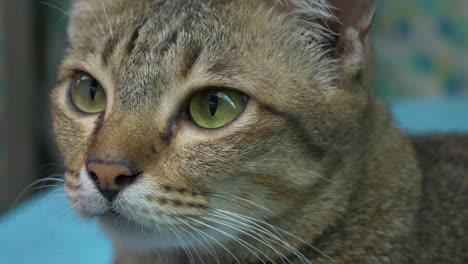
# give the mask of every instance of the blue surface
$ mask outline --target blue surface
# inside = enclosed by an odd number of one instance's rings
[[[444,132],[468,132],[468,100],[465,98],[453,98],[442,101],[411,101],[401,102],[391,106],[392,113],[398,122],[400,127],[412,134]]]
[[[38,197],[0,220],[0,263],[50,264],[77,263],[95,264],[110,263],[112,251],[110,243],[100,231],[97,225],[92,222],[87,222],[78,218],[68,204],[63,192],[59,193],[55,192]],[[392,110],[401,127],[413,134],[433,132],[445,132],[449,131],[462,132],[468,132],[468,100],[453,99],[449,101],[415,102],[404,102],[392,106]]]
[[[0,220],[0,264],[28,264],[32,263],[37,264],[76,264],[111,263],[112,248],[110,243],[102,233],[96,223],[83,220],[77,217],[69,205],[67,201],[63,190],[55,190],[50,193],[37,198]]]

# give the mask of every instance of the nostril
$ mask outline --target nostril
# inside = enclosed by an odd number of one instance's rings
[[[88,172],[91,179],[96,185],[99,185],[100,183],[99,177],[97,176],[95,172],[91,171]]]
[[[132,184],[140,175],[140,173],[136,174],[134,174],[130,176],[124,175],[120,175],[115,178],[115,181],[114,181],[116,185],[121,187],[124,186]]]

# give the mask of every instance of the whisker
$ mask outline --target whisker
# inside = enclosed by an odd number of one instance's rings
[[[187,240],[188,242],[194,250],[196,254],[202,263],[204,263],[204,261],[200,254],[199,253],[196,247],[190,240]],[[180,226],[178,226],[176,227],[187,233],[198,240],[200,242],[193,234],[184,228]],[[178,219],[176,218],[175,218],[176,220]],[[203,245],[202,242],[201,245]],[[206,246],[205,247],[207,250]]]
[[[264,264],[266,264],[266,262],[261,258],[253,251],[250,249],[253,248],[258,251],[260,251],[259,250],[249,243],[237,237],[222,230],[205,223],[197,220],[193,218],[189,217],[187,218],[198,223],[209,228],[219,232],[224,235],[232,239],[241,245],[245,248],[256,257]]]
[[[34,191],[45,189],[52,188],[62,187],[64,185],[59,184],[61,185],[53,184],[49,184],[51,185],[42,185],[35,188],[34,187]]]
[[[247,202],[257,207],[266,211],[270,214],[272,215],[276,215],[276,213],[268,208],[257,203],[251,200],[234,195],[228,194],[219,193],[215,192],[205,192],[202,194],[206,195],[210,197],[210,195],[216,195],[228,197],[237,199],[242,201]],[[226,201],[231,201],[229,200],[228,200]],[[241,205],[240,203],[239,205]]]
[[[200,245],[202,245],[207,251],[216,261],[219,264],[220,264],[219,259],[219,258],[216,253],[216,252],[207,239],[202,235],[201,237],[207,242],[211,249],[210,249],[199,239],[193,234],[186,230],[184,230],[188,233],[198,241]],[[199,234],[200,234],[196,228],[191,226],[191,225],[180,220],[180,218],[176,217],[176,221],[177,220],[186,225],[193,230]]]
[[[231,203],[241,207],[248,210],[252,212],[253,212],[257,211],[253,208],[248,206],[248,205],[228,199],[229,198],[226,198],[227,195],[224,196],[226,197],[220,197],[218,193],[214,193],[206,192],[201,194],[204,195],[204,196],[212,198],[217,199]]]
[[[43,1],[37,1],[41,4],[48,6],[61,12],[67,16],[67,17],[71,17],[70,13],[59,7],[53,4]]]
[[[220,199],[222,198],[220,198],[212,195],[214,194],[222,196],[235,198],[244,201],[248,202],[253,205],[265,211],[270,215],[268,216],[275,216],[276,214],[275,212],[266,207],[252,201],[248,199],[243,198],[233,195],[229,194],[225,194],[213,192],[205,192],[203,194],[209,197]],[[244,204],[241,204],[230,200],[226,198],[223,198],[222,200],[234,203],[235,204],[243,206],[245,208],[247,208]],[[270,230],[275,233],[276,233],[276,235],[284,239],[280,233],[279,233],[275,230]],[[249,208],[248,209],[252,210],[253,212],[253,210]],[[213,208],[209,208],[207,209],[211,209]],[[293,227],[290,228],[294,229]]]
[[[66,195],[64,188],[57,188],[53,190],[47,194],[45,198],[47,199],[50,195],[57,194],[61,194]],[[62,191],[64,193],[59,193]],[[62,187],[64,186],[59,186]]]
[[[169,222],[168,227],[173,233],[176,237],[179,242],[180,240],[180,244],[186,254],[189,259],[190,263],[192,263],[194,264],[195,262],[194,258],[191,252],[187,246],[184,242],[180,235],[177,231],[177,227],[170,221]],[[175,228],[174,229],[172,228],[171,227],[171,226]],[[167,221],[167,218],[166,219]]]
[[[266,225],[271,228],[276,230],[292,238],[293,238],[302,243],[321,255],[329,260],[334,263],[336,263],[332,258],[322,251],[295,235],[289,232],[278,227],[272,225],[264,221],[260,220],[247,216],[227,211],[218,209],[215,209],[220,212],[224,213],[243,219],[248,219],[253,221],[259,223]]]
[[[54,175],[64,175],[64,171],[66,171],[66,170],[65,166],[61,163],[46,163],[48,164],[43,164],[36,169],[35,175],[47,175],[50,177],[52,177]]]
[[[26,187],[20,192],[18,196],[13,203],[13,205],[17,205],[17,204],[23,197],[27,192],[31,190],[35,185],[46,182],[52,181],[59,182],[63,183],[65,181],[62,179],[55,178],[47,177],[49,178],[40,179],[33,182]]]
[[[218,212],[213,213],[209,213],[214,217],[218,217],[245,226],[250,229],[254,229],[252,233],[259,232],[272,238],[261,236],[263,240],[265,239],[282,247],[289,250],[295,254],[298,258],[302,260],[303,263],[310,263],[310,261],[301,253],[295,248],[286,241],[283,237],[279,237],[273,233],[269,230],[255,223],[250,221],[245,221],[250,223],[250,224],[237,220],[231,217],[225,215]]]
[[[203,219],[207,220],[208,221],[223,225],[238,231],[245,235],[252,238],[257,241],[268,247],[274,251],[282,257],[286,258],[283,254],[276,250],[273,246],[268,244],[264,241],[260,240],[259,238],[255,237],[251,234],[232,224],[228,223],[224,221],[218,220],[211,218],[204,217]],[[266,254],[260,251],[261,254],[266,257],[269,261],[273,263],[274,261]]]
[[[204,234],[213,240],[214,242],[220,246],[229,253],[238,264],[242,264],[238,259],[229,249],[216,239],[214,237],[203,231],[198,229],[198,231]],[[190,227],[195,230],[195,228],[189,225],[189,227]],[[180,219],[178,219],[184,223],[186,222]]]

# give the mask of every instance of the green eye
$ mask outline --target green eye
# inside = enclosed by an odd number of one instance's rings
[[[211,90],[206,92],[199,93],[191,98],[189,106],[189,113],[193,121],[201,127],[211,129],[219,128],[228,124],[234,120],[242,112],[247,101],[247,96],[239,92],[231,90],[221,90],[215,91]]]
[[[106,105],[106,95],[103,89],[97,80],[90,76],[86,74],[81,74],[73,80],[71,91],[71,100],[75,107],[84,112],[89,114],[93,114],[105,111]]]

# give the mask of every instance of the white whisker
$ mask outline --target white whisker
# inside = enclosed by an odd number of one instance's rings
[[[274,229],[288,236],[297,240],[310,248],[329,260],[334,263],[336,263],[332,258],[322,251],[315,247],[311,245],[307,242],[295,235],[289,232],[278,227],[272,225],[264,221],[260,220],[247,216],[227,211],[218,209],[215,210],[217,211],[231,215],[238,218],[251,220],[251,221],[266,225],[270,228]]]
[[[191,252],[180,235],[177,231],[177,227],[170,221],[169,222],[171,223],[166,226],[170,229],[180,243],[181,246],[189,259],[190,263],[195,263],[195,260]],[[175,228],[174,229],[172,228],[171,227],[171,226]],[[166,218],[167,220],[167,217]]]
[[[244,220],[245,222],[239,220],[232,217],[227,216],[218,212],[214,212],[216,214],[210,213],[213,217],[218,217],[226,220],[231,221],[246,227],[246,228],[253,229],[252,233],[257,234],[256,232],[263,234],[261,237],[281,247],[291,251],[294,254],[300,259],[301,259],[303,263],[310,263],[310,261],[301,253],[295,248],[286,241],[283,237],[279,237],[273,233],[269,230],[253,222]],[[269,237],[262,236],[264,235]]]
[[[63,9],[53,4],[43,1],[39,1],[39,3],[45,5],[62,12],[64,14],[68,17],[71,17],[70,13],[69,13]]]
[[[256,257],[263,263],[266,264],[264,260],[257,255],[251,248],[256,249],[254,250],[260,251],[260,250],[254,247],[254,246],[247,242],[237,237],[222,230],[205,223],[197,220],[193,218],[189,217],[188,216],[189,219],[198,223],[209,228],[219,232],[224,235],[232,239],[238,243],[245,248]]]
[[[285,256],[271,245],[264,241],[243,230],[237,226],[224,221],[211,218],[204,217],[203,219],[208,220],[208,221],[223,225],[238,231],[243,234],[259,242],[268,247],[277,253],[280,257],[288,259]],[[270,262],[274,262],[268,255],[260,251],[261,254],[267,258]]]
[[[208,237],[212,239],[214,242],[220,246],[229,253],[238,264],[242,264],[238,259],[229,249],[216,239],[212,236],[205,232],[201,230],[197,230],[200,232],[204,234]],[[195,230],[195,228],[190,225],[188,226]],[[178,220],[181,221],[184,223],[186,222],[181,219]]]
[[[24,195],[32,188],[36,185],[42,183],[52,181],[63,183],[64,181],[63,179],[53,178],[47,177],[49,178],[40,179],[33,182],[23,189],[15,200],[13,204],[17,204]],[[56,185],[59,186],[61,185]]]
[[[216,261],[219,264],[220,264],[219,259],[219,258],[216,253],[216,252],[209,242],[202,233],[201,236],[206,242],[207,242],[211,249],[210,249],[195,235],[188,231],[184,229],[187,233],[188,233],[198,241],[200,245],[202,245],[207,251]],[[185,222],[180,220],[181,219],[176,217],[176,221],[177,220],[186,225],[193,230],[199,234],[200,234],[196,228]]]
[[[201,262],[204,263],[204,260],[199,253],[196,247],[190,240],[187,240],[188,242],[194,250],[196,255],[197,255]],[[186,229],[180,226],[177,226],[177,228],[178,228],[185,232],[196,239],[197,241],[201,242],[196,236]],[[201,243],[199,244],[204,246],[203,243]],[[207,250],[209,249],[205,246],[205,247]],[[176,219],[177,221],[177,218]]]

